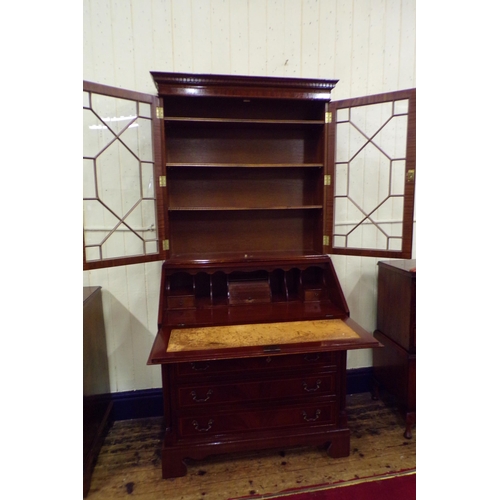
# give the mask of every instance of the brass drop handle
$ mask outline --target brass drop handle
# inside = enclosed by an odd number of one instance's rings
[[[193,401],[198,402],[204,402],[208,401],[210,397],[213,393],[213,389],[209,389],[205,398],[197,398],[196,392],[194,390],[190,393],[192,397]]]
[[[197,371],[203,371],[208,369],[210,364],[206,363],[204,365],[200,365],[194,362],[192,362],[190,363],[192,370]]]
[[[315,411],[315,416],[311,418],[308,418],[307,415],[306,411],[304,411],[302,412],[303,418],[305,421],[310,422],[316,421],[321,413],[321,410],[319,409]]]
[[[309,388],[306,381],[303,382],[303,387],[306,392],[313,392],[317,391],[320,387],[321,383],[321,380],[318,379],[316,382],[316,386],[312,388]]]
[[[315,361],[319,360],[320,356],[317,352],[315,355],[304,355],[304,360],[307,361]]]
[[[194,421],[192,422],[197,432],[206,432],[210,430],[211,428],[213,423],[214,423],[212,419],[211,418],[208,422],[208,426],[205,428],[201,428],[196,420],[192,420]]]

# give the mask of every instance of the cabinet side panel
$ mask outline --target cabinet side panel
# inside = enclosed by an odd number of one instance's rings
[[[414,324],[414,303],[415,296],[413,292],[415,282],[410,275],[382,267],[379,268],[378,283],[377,322],[377,329],[381,331],[407,350],[414,348],[414,328],[410,325]]]

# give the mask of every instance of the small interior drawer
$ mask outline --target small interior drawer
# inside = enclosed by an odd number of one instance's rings
[[[195,296],[191,294],[187,295],[173,295],[167,297],[168,307],[170,309],[180,309],[195,308]]]
[[[228,293],[229,305],[251,304],[258,303],[271,303],[271,289],[267,280],[250,280],[246,281],[228,282]]]

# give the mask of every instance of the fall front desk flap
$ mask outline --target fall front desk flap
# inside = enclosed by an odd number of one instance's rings
[[[257,356],[268,354],[285,354],[295,352],[308,352],[328,350],[341,350],[380,347],[378,341],[349,319],[333,319],[267,323],[175,328],[160,331],[150,357],[149,364],[205,359],[216,359]]]

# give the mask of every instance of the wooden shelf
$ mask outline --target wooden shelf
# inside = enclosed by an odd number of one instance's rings
[[[325,124],[323,120],[305,120],[273,119],[248,119],[226,118],[211,118],[189,117],[178,117],[168,116],[163,119],[168,127],[168,122],[178,124],[199,124],[201,125],[206,124],[215,125],[219,124],[224,125],[224,124],[231,125],[235,124],[244,125],[274,125],[285,126],[289,125],[293,126],[300,125],[305,125],[307,126],[312,125],[316,126]]]
[[[310,205],[308,206],[280,206],[258,207],[169,207],[169,211],[244,211],[267,210],[313,210],[321,209],[324,207],[321,205]]]
[[[236,163],[197,163],[175,162],[169,162],[165,164],[167,168],[248,168],[253,169],[264,168],[268,169],[273,168],[322,168],[324,163],[254,163],[250,164]]]

